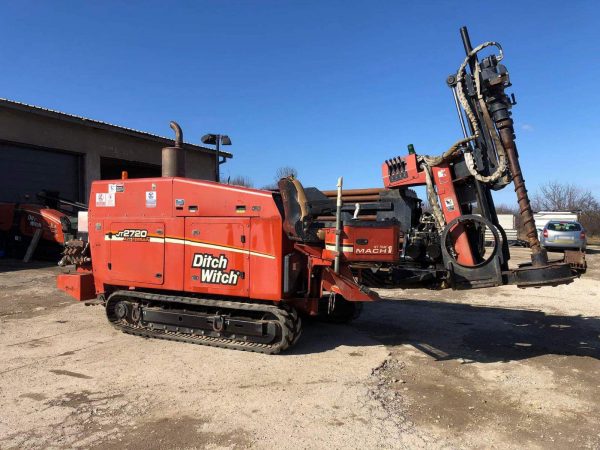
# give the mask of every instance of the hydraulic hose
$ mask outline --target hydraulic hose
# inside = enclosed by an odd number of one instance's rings
[[[506,152],[492,122],[484,100],[481,93],[479,70],[478,67],[474,75],[474,79],[478,98],[487,127],[496,148],[498,159],[498,165],[495,171],[490,175],[486,176],[482,175],[477,171],[472,153],[469,151],[464,151],[465,161],[470,174],[482,183],[493,183],[503,176],[507,169],[507,163]],[[463,108],[474,132],[472,139],[477,138],[482,134],[476,116],[468,102],[463,89],[463,84],[466,73],[466,67],[470,60],[479,52],[487,47],[494,46],[498,48],[500,54],[495,58],[499,61],[503,59],[503,53],[502,48],[498,42],[488,41],[476,47],[466,56],[457,73],[457,94],[459,101]]]

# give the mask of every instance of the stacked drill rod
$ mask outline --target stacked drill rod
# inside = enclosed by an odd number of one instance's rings
[[[380,193],[385,190],[381,188],[368,188],[366,189],[351,189],[342,191],[342,200],[344,204],[360,204],[376,202],[380,200]],[[370,214],[361,214],[360,209],[358,218],[362,220],[376,220],[376,215]],[[337,190],[327,190],[322,193],[332,200],[335,200],[337,196]],[[335,216],[320,216],[317,220],[326,221],[331,221],[335,220]]]

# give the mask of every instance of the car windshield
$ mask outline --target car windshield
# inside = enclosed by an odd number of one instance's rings
[[[581,231],[581,227],[580,224],[572,222],[552,222],[547,225],[548,230],[555,231],[564,232]]]

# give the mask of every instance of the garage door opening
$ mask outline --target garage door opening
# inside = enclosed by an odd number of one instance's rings
[[[111,158],[101,157],[100,161],[101,165],[101,180],[113,180],[120,179],[123,171],[127,172],[129,178],[136,178],[161,177],[161,168],[159,165],[123,160],[115,158]]]
[[[37,201],[37,193],[43,190],[56,191],[62,198],[76,201],[82,201],[82,155],[26,145],[4,142],[0,142],[0,167],[2,171],[0,178],[0,201],[15,202]]]

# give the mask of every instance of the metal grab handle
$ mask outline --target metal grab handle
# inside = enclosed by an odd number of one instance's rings
[[[339,275],[339,269],[341,248],[341,244],[342,224],[341,219],[342,199],[342,195],[343,177],[339,177],[337,184],[337,191],[336,214],[336,233],[335,248],[336,254],[334,262],[334,272]]]

